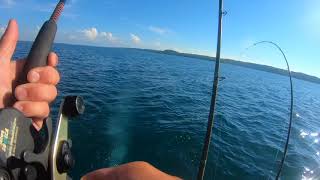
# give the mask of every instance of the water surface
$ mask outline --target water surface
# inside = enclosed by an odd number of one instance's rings
[[[54,49],[60,56],[59,70],[63,79],[59,86],[59,97],[53,107],[53,116],[56,117],[58,105],[64,95],[82,95],[86,102],[86,114],[74,121],[70,125],[73,143],[73,149],[76,160],[76,166],[72,173],[74,179],[78,179],[87,172],[98,168],[114,166],[133,161],[146,161],[168,173],[188,179],[195,179],[197,172],[206,127],[210,101],[214,64],[210,61],[154,53],[131,49],[104,48],[55,44]],[[220,82],[218,102],[218,108],[215,119],[214,131],[205,179],[273,179],[281,158],[287,130],[289,113],[289,82],[287,77],[269,73],[226,64],[222,64],[221,75],[227,78]],[[283,179],[303,179],[303,177],[319,177],[319,149],[318,140],[320,109],[320,85],[294,79],[295,105],[293,128],[287,159],[283,172]],[[30,47],[30,43],[20,43],[16,55],[21,57],[27,53]]]

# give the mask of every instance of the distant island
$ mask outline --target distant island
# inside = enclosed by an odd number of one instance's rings
[[[252,63],[246,62],[230,59],[223,59],[222,57],[221,62],[222,63],[235,65],[262,71],[273,73],[281,75],[288,76],[288,72],[286,70],[270,66]],[[183,53],[182,53],[172,50],[162,50],[164,51],[158,50],[147,49],[131,48],[122,48],[125,49],[133,49],[163,54],[193,58],[207,60],[211,61],[215,61],[215,57],[213,57],[202,55]],[[291,72],[293,78],[302,80],[314,83],[320,84],[320,78],[314,76],[308,75],[304,73],[296,72],[291,71]],[[19,43],[26,43],[29,47],[27,48],[31,48],[31,43],[31,42],[27,41],[19,41]],[[85,45],[68,44],[62,43],[55,43],[58,44],[64,45],[79,46],[87,46]],[[88,46],[91,47],[97,47],[99,46]],[[104,48],[106,47],[98,47],[100,48]],[[107,48],[111,48],[113,47],[109,47]]]
[[[270,66],[252,63],[240,61],[229,59],[221,59],[221,63],[230,64],[244,67],[258,70],[277,74],[281,75],[288,76],[288,72],[286,70]],[[186,53],[182,53],[172,50],[166,50],[162,51],[158,50],[142,49],[145,51],[170,55],[180,56],[194,58],[206,60],[215,61],[215,57],[206,56],[202,55],[190,54]],[[320,78],[302,73],[298,72],[295,72],[291,71],[292,77],[298,79],[320,84]]]

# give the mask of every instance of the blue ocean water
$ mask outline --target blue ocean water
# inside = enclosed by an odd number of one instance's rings
[[[53,105],[53,117],[56,117],[58,107],[65,95],[82,95],[86,102],[86,113],[81,117],[71,122],[70,129],[73,142],[73,151],[76,158],[76,166],[71,174],[76,180],[88,172],[99,168],[115,166],[132,161],[147,161],[163,171],[183,178],[187,180],[196,178],[200,156],[206,129],[210,100],[214,67],[213,62],[204,60],[160,54],[132,49],[108,48],[56,44],[53,49],[59,54],[60,60],[59,69],[62,79],[59,85],[59,97]],[[218,101],[218,108],[215,119],[214,131],[205,179],[274,179],[281,158],[287,131],[289,114],[289,82],[287,77],[228,64],[221,64],[221,75],[227,78],[220,82]],[[294,88],[295,98],[293,127],[287,159],[283,170],[282,179],[289,179],[320,178],[320,156],[319,136],[320,98],[320,85],[294,79]],[[20,41],[15,57],[22,57],[26,55],[32,44]]]

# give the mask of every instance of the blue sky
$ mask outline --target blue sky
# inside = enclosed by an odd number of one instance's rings
[[[184,52],[215,56],[217,25],[217,16],[218,0],[102,0],[69,0],[67,6],[59,23],[59,28],[56,42],[102,46],[129,47],[160,49],[172,49]],[[320,63],[319,59],[320,45],[320,0],[314,0],[236,0],[225,0],[224,8],[229,13],[224,18],[222,54],[223,57],[286,68],[280,54],[274,48],[268,45],[262,45],[245,50],[249,46],[259,40],[269,40],[278,43],[285,51],[293,71],[303,72],[320,77]],[[40,26],[50,15],[57,1],[53,0],[0,0],[0,34],[4,29],[9,18],[17,18],[20,28],[20,40],[33,40]]]

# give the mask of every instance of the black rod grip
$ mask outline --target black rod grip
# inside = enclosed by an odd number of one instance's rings
[[[51,50],[52,46],[57,30],[57,26],[56,22],[52,20],[49,20],[44,23],[37,36],[28,55],[25,66],[24,67],[23,72],[19,80],[19,84],[22,84],[27,83],[27,75],[30,70],[37,67],[42,67],[47,65],[47,58]]]

